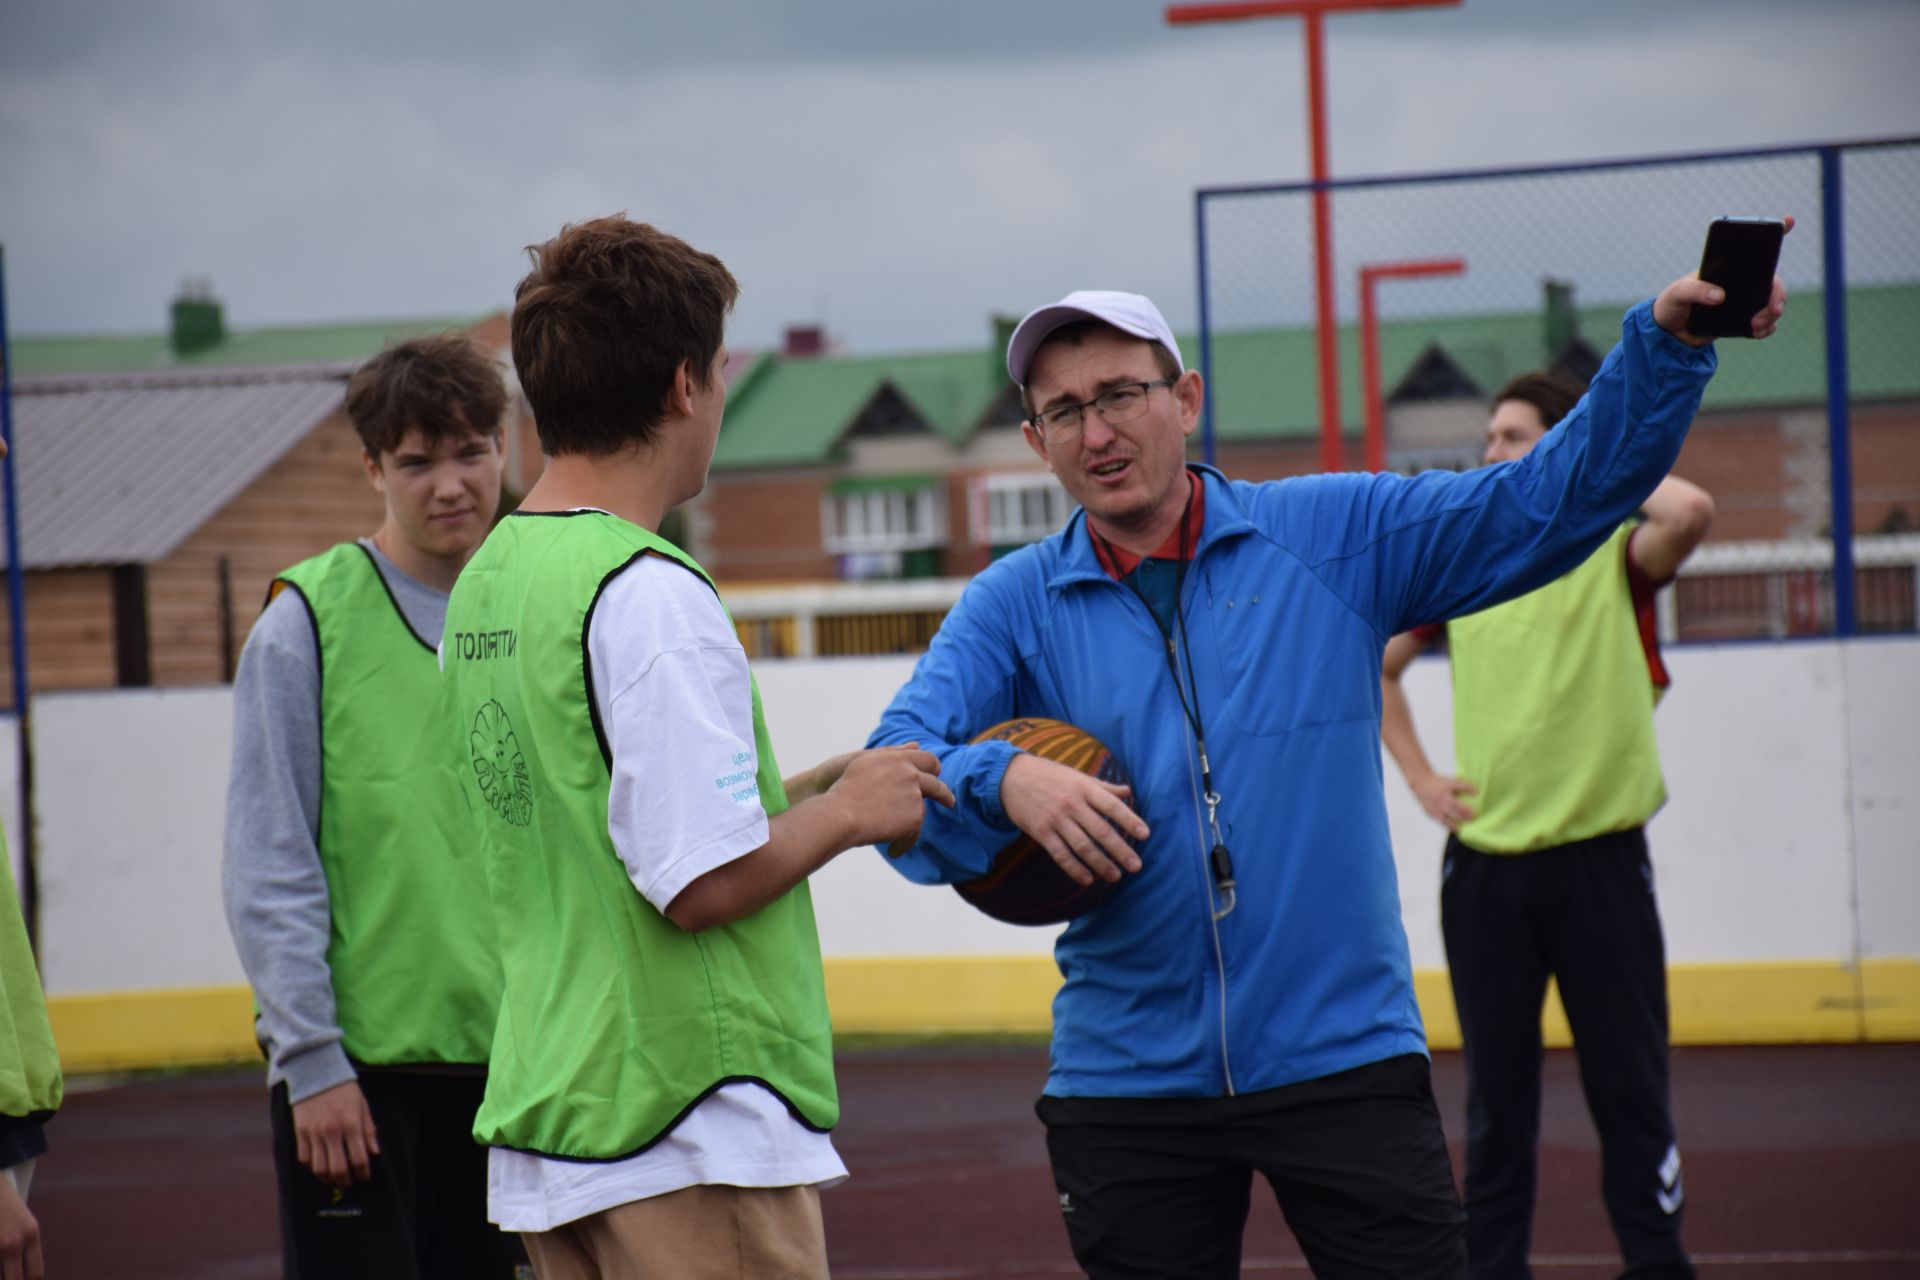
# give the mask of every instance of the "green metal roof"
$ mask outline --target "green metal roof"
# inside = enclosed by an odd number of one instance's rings
[[[714,463],[716,469],[816,464],[830,460],[848,429],[884,386],[892,385],[949,443],[959,444],[1007,388],[999,351],[978,349],[885,357],[762,358],[733,391]],[[1311,327],[1216,333],[1209,393],[1219,440],[1235,442],[1295,438],[1318,434],[1317,351]],[[1548,363],[1542,314],[1533,311],[1396,319],[1381,324],[1380,342],[1383,383],[1390,393],[1430,346],[1436,345],[1489,395],[1511,377]],[[1822,298],[1816,290],[1792,297],[1789,322],[1767,343],[1721,342],[1720,370],[1706,392],[1705,409],[1821,404],[1827,395]],[[1850,385],[1854,400],[1920,398],[1920,285],[1857,286],[1849,295]],[[1350,431],[1358,431],[1363,416],[1357,331],[1351,325],[1341,328],[1342,416]],[[1627,302],[1586,305],[1579,309],[1579,334],[1600,355],[1615,345]],[[1181,335],[1182,350],[1198,364],[1197,337]]]
[[[889,385],[949,444],[960,445],[1008,388],[998,349],[977,348],[886,356],[787,358],[767,354],[754,359],[735,379],[714,463],[716,469],[817,464],[830,460],[861,412]],[[16,375],[100,373],[203,366],[348,363],[363,359],[398,339],[472,325],[479,317],[467,316],[241,330],[186,359],[173,356],[166,334],[18,337],[11,344]],[[1219,440],[1236,442],[1304,437],[1318,433],[1316,352],[1311,327],[1216,333],[1209,396]],[[1541,313],[1532,311],[1397,319],[1381,324],[1380,347],[1384,386],[1391,390],[1434,343],[1489,394],[1511,376],[1546,363]],[[1767,343],[1722,342],[1720,371],[1705,393],[1706,409],[1823,403],[1826,396],[1821,294],[1810,290],[1791,299],[1788,323]],[[1920,398],[1920,285],[1857,286],[1849,295],[1850,387],[1855,400]],[[1357,334],[1351,325],[1341,330],[1342,420],[1357,431],[1362,415]],[[1614,344],[1625,302],[1580,307],[1580,334],[1602,354]],[[1197,364],[1198,339],[1183,334],[1182,349]]]
[[[731,393],[713,465],[717,469],[820,463],[830,457],[848,429],[885,386],[892,386],[949,444],[960,444],[1008,385],[998,352],[975,350],[867,357],[766,358]]]
[[[121,335],[15,336],[10,343],[14,375],[118,373],[160,369],[201,367],[352,363],[373,355],[392,342],[441,331],[470,328],[481,316],[369,321],[324,325],[230,330],[221,342],[182,358],[174,355],[166,332]]]
[[[1219,440],[1239,442],[1310,435],[1318,433],[1317,349],[1311,328],[1227,332],[1215,335],[1209,396]],[[1512,377],[1548,363],[1540,312],[1528,312],[1399,319],[1382,323],[1379,340],[1383,384],[1389,393],[1434,343],[1490,395]],[[1704,410],[1824,403],[1827,393],[1822,294],[1812,290],[1790,298],[1788,322],[1767,342],[1719,342],[1719,369],[1703,398]],[[1851,397],[1857,401],[1920,397],[1920,285],[1856,286],[1848,298]],[[1363,419],[1358,338],[1354,326],[1341,327],[1341,417],[1349,430],[1357,430]],[[1632,302],[1588,305],[1579,309],[1579,335],[1603,356],[1617,341],[1623,314]],[[1183,349],[1198,362],[1198,340],[1182,337]]]

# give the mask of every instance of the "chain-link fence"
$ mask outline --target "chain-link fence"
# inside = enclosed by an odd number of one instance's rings
[[[1399,470],[1478,465],[1491,397],[1514,375],[1547,367],[1584,379],[1617,339],[1622,312],[1698,263],[1707,223],[1719,215],[1794,215],[1778,269],[1791,294],[1786,324],[1766,343],[1721,341],[1720,365],[1676,470],[1712,492],[1718,512],[1710,541],[1695,555],[1664,613],[1665,630],[1679,640],[1914,630],[1920,577],[1920,243],[1911,212],[1920,202],[1920,139],[1569,165],[1340,181],[1327,184],[1332,249],[1338,445],[1323,454],[1312,184],[1201,190],[1196,207],[1201,312],[1200,363],[1209,385],[1206,448],[1238,473],[1373,464]],[[1845,351],[1844,365],[1830,368],[1829,351]]]

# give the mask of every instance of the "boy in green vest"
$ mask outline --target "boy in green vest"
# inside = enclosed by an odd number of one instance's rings
[[[526,1263],[518,1242],[485,1219],[485,1156],[469,1135],[482,1093],[500,981],[483,868],[460,838],[466,810],[438,731],[438,647],[450,587],[491,526],[501,493],[504,387],[498,366],[461,333],[405,342],[367,361],[351,378],[345,399],[367,478],[386,503],[378,531],[290,567],[277,578],[238,663],[223,878],[229,926],[258,1003],[258,1032],[267,1055],[285,1274],[289,1277],[512,1277]]]
[[[473,846],[484,856],[498,923],[505,986],[485,1097],[474,1132],[490,1149],[489,1212],[500,1226],[523,1232],[541,1280],[587,1277],[759,1280],[827,1275],[817,1188],[846,1176],[828,1135],[838,1115],[822,969],[806,877],[839,852],[862,843],[912,841],[929,797],[952,803],[931,756],[916,749],[850,752],[782,782],[744,654],[712,583],[689,555],[655,533],[667,512],[703,489],[726,403],[724,325],[738,286],[721,261],[647,225],[611,216],[571,227],[532,251],[534,268],[518,287],[511,331],[515,363],[549,463],[517,511],[491,533],[452,593],[442,654],[454,750],[467,777]]]
[[[1669,681],[1657,649],[1652,599],[1707,533],[1714,509],[1707,492],[1671,475],[1645,501],[1641,519],[1624,526],[1584,563],[1548,586],[1492,609],[1392,638],[1383,660],[1383,740],[1427,812],[1450,830],[1441,874],[1443,934],[1468,1067],[1467,1234],[1471,1277],[1525,1277],[1535,1192],[1542,1045],[1540,1019],[1548,978],[1557,977],[1603,1153],[1603,1196],[1630,1276],[1687,1277],[1694,1275],[1679,1238],[1684,1191],[1669,1104],[1664,950],[1643,826],[1666,800],[1652,720],[1653,706]],[[1552,374],[1518,377],[1496,396],[1483,460],[1491,465],[1524,457],[1578,402],[1581,388]],[[1420,746],[1400,681],[1405,667],[1444,630],[1452,665],[1457,777],[1436,773]]]

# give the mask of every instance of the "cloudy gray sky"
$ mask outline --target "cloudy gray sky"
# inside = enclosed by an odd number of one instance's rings
[[[1194,320],[1193,188],[1307,176],[1300,24],[1288,20],[1173,30],[1148,0],[556,0],[537,6],[500,0],[0,0],[0,238],[7,250],[8,315],[15,333],[156,330],[183,275],[209,276],[236,326],[476,312],[508,305],[525,247],[569,221],[625,209],[724,257],[745,286],[731,335],[738,345],[770,345],[787,322],[822,321],[853,352],[943,347],[985,341],[990,319],[1089,285],[1149,291],[1181,326]],[[1344,177],[1920,133],[1920,3],[1910,0],[1469,0],[1459,7],[1335,16],[1327,21],[1332,164]],[[1690,264],[1650,264],[1648,288]]]

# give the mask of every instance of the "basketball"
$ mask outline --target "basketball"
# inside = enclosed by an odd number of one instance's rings
[[[1097,878],[1087,887],[1076,883],[1035,840],[1022,834],[1000,851],[986,874],[953,887],[973,907],[996,919],[1017,925],[1043,925],[1071,920],[1105,903],[1120,885]],[[1131,785],[1126,770],[1104,744],[1075,726],[1053,719],[1022,717],[996,724],[974,737],[973,742],[1005,740],[1038,757],[1064,764],[1108,783]]]

